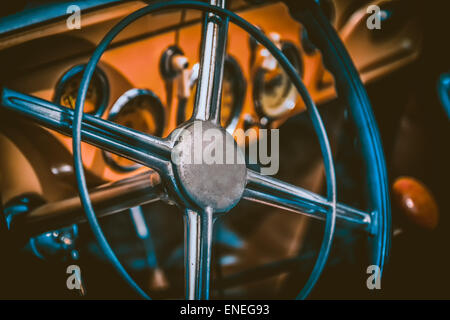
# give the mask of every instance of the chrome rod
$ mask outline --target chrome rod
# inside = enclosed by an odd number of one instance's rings
[[[248,183],[243,197],[250,201],[257,202],[308,216],[320,220],[325,220],[327,214],[331,208],[331,203],[321,196],[315,193],[294,185],[289,184],[272,177],[263,175],[251,170],[247,170],[247,177]],[[338,223],[343,223],[371,233],[372,221],[370,214],[343,204],[338,203],[336,207],[336,218]]]
[[[208,208],[202,212],[196,212],[189,209],[185,211],[185,264],[186,298],[190,300],[204,300],[209,299],[211,264],[212,238],[214,218],[212,210]]]
[[[170,158],[171,147],[169,142],[160,138],[148,135],[85,113],[83,116],[82,133],[82,140],[86,142],[134,161],[155,169],[165,169]],[[0,110],[5,109],[24,116],[32,120],[41,125],[59,132],[66,135],[71,136],[72,130],[73,110],[68,108],[56,105],[47,101],[12,90],[4,87],[1,93],[1,103]]]
[[[159,200],[164,196],[164,192],[159,175],[155,172],[151,171],[123,180],[97,187],[90,192],[90,197],[98,217],[101,217],[125,210],[135,206],[153,202]],[[16,234],[21,237],[28,237],[64,227],[74,223],[85,222],[84,212],[78,196],[55,202],[45,204],[28,212],[6,218],[10,232]]]
[[[186,299],[191,300],[195,300],[196,294],[196,271],[197,267],[198,247],[197,248],[198,243],[197,239],[199,231],[199,215],[195,212],[190,210],[186,210],[184,218],[185,234],[184,244],[185,270],[185,277]]]
[[[212,13],[207,13],[205,16],[202,38],[202,47],[200,65],[200,72],[199,76],[195,104],[192,119],[203,120],[210,120],[216,123],[220,123],[220,109],[222,89],[223,69],[225,58],[226,45],[228,30],[228,17],[222,18]],[[209,2],[213,5],[224,8],[225,6],[225,0],[212,0]]]

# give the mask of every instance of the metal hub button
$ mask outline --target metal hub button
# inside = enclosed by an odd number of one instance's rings
[[[183,128],[177,129],[175,146],[172,153],[172,161],[174,165],[177,181],[184,194],[201,209],[209,207],[216,212],[225,212],[235,206],[241,198],[246,184],[246,172],[245,157],[233,138],[225,129],[207,121],[194,121]]]

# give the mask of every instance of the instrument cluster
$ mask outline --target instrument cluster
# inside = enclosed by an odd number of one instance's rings
[[[183,43],[169,45],[165,42],[157,61],[152,61],[151,66],[157,66],[156,70],[146,76],[152,78],[152,83],[163,82],[163,87],[137,87],[132,78],[127,80],[128,84],[127,89],[112,97],[111,88],[120,76],[126,77],[119,69],[122,61],[117,60],[117,64],[108,63],[108,67],[118,70],[115,76],[110,75],[102,64],[97,67],[89,87],[83,112],[106,119],[140,132],[161,137],[165,136],[180,124],[190,119],[194,110],[199,72],[199,57],[193,59],[184,53]],[[232,134],[236,128],[247,129],[254,126],[261,127],[270,127],[278,120],[289,115],[297,105],[300,98],[289,78],[273,56],[250,36],[245,34],[246,56],[236,54],[228,50],[224,61],[221,103],[221,124]],[[65,107],[74,109],[79,86],[85,64],[77,64],[64,72],[55,85],[53,101]],[[299,45],[290,39],[284,39],[281,33],[269,32],[265,34],[278,46],[301,75],[303,75],[304,65]],[[141,166],[129,160],[101,150],[101,156],[108,170],[120,175],[138,170]],[[296,40],[300,44],[301,35],[298,31]],[[228,40],[232,39],[236,32],[230,32]],[[200,31],[197,40],[200,44]],[[232,47],[228,42],[228,48]]]
[[[126,28],[118,39],[111,44],[102,57],[94,74],[87,94],[84,112],[149,134],[165,137],[181,123],[189,119],[195,106],[201,48],[202,14],[193,10],[185,10],[144,17]],[[224,65],[221,104],[221,123],[231,133],[237,129],[262,128],[278,128],[289,118],[305,110],[305,106],[286,74],[269,52],[247,33],[231,23],[229,28]],[[115,8],[105,9],[102,15],[92,14],[90,22],[83,27],[83,32],[68,31],[64,21],[42,37],[42,33],[24,34],[14,40],[27,43],[20,51],[35,52],[36,59],[24,59],[19,75],[8,80],[14,89],[73,109],[84,67],[97,44],[116,20],[142,7],[145,3],[127,2],[120,11]],[[393,34],[390,28],[383,28],[375,39],[365,23],[366,14],[364,7],[352,5],[352,0],[339,1],[321,1],[325,14],[336,29],[349,52],[365,84],[409,63],[418,57],[421,41],[416,20],[403,22],[394,7],[387,6],[392,0],[368,2],[378,3],[387,13],[386,26],[398,20],[400,25]],[[321,55],[300,23],[293,19],[284,3],[268,3],[261,4],[242,4],[234,9],[240,16],[256,26],[277,45],[297,70],[313,100],[319,105],[336,97],[333,77],[324,66]],[[114,181],[136,173],[141,166],[83,143],[83,161],[87,170],[102,181]],[[71,156],[71,138],[52,131],[52,135],[63,148],[62,153]],[[34,41],[26,41],[31,36],[37,37]],[[57,45],[62,50],[49,50]],[[49,162],[56,161],[50,157]]]

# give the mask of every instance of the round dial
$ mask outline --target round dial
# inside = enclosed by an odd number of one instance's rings
[[[107,80],[105,75],[100,69],[96,69],[89,86],[85,101],[84,112],[90,114],[101,115],[107,106],[109,95],[109,89]],[[75,108],[76,100],[83,73],[84,65],[80,65],[71,69],[63,75],[58,84],[55,93],[54,102],[68,108],[73,109]]]
[[[246,84],[241,68],[235,59],[230,56],[227,56],[224,63],[221,104],[221,125],[225,128],[234,128],[236,126],[245,96]],[[184,103],[179,106],[178,113],[178,122],[180,123],[189,119],[192,114],[195,102],[195,94],[192,94]],[[196,92],[196,86],[197,82],[195,78],[192,87],[192,92]]]
[[[290,80],[286,72],[277,64],[273,69],[269,70],[261,66],[257,68],[254,75],[253,96],[255,107],[255,109],[261,117],[266,117],[269,119],[275,119],[284,115],[295,107],[298,98],[298,94],[296,89]],[[298,71],[300,74],[302,70],[300,57],[298,51],[294,45],[285,41],[282,45],[282,51]]]
[[[112,107],[108,118],[109,120],[126,127],[154,136],[161,136],[164,128],[165,120],[165,110],[159,98],[151,91],[143,89],[132,89],[123,94]],[[119,171],[129,171],[134,170],[141,166],[132,161],[114,154],[108,152],[104,152],[105,159],[110,166]]]

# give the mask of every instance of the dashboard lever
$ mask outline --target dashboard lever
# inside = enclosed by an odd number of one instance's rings
[[[278,63],[276,59],[272,56],[266,48],[264,48],[259,51],[259,54],[262,58],[261,67],[267,71],[273,71],[277,69]],[[281,35],[275,32],[272,32],[268,34],[268,38],[277,46],[277,48],[281,50],[282,46],[281,37]]]
[[[179,99],[187,99],[190,97],[191,93],[191,84],[190,77],[191,79],[192,70],[190,70],[186,68],[187,69],[183,69],[177,79],[177,84],[178,90],[177,94]]]
[[[161,57],[160,62],[160,71],[162,76],[166,82],[176,81],[178,89],[177,91],[177,95],[179,99],[188,99],[191,93],[190,90],[190,78],[193,70],[189,70],[189,61],[182,50],[178,46],[174,45],[166,49]]]

